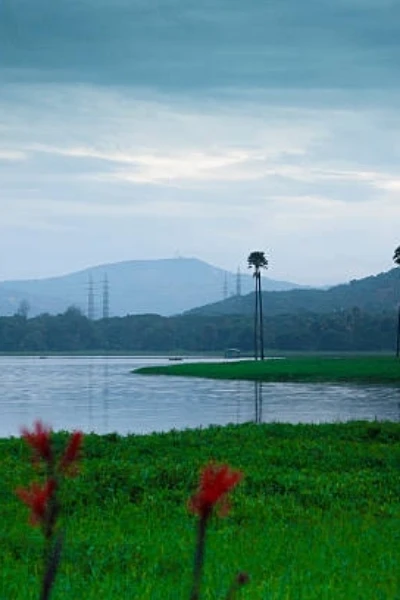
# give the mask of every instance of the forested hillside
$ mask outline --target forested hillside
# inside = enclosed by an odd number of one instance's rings
[[[216,316],[185,315],[169,318],[156,315],[140,315],[91,321],[81,314],[79,310],[71,308],[59,316],[43,315],[30,319],[20,315],[0,318],[0,352],[65,352],[82,351],[159,353],[210,352],[222,353],[229,347],[239,348],[243,353],[251,353],[253,348],[253,320],[251,316],[236,315]],[[310,312],[295,315],[289,314],[265,318],[265,348],[270,351],[278,350],[309,351],[391,351],[395,343],[396,312],[389,312],[376,315],[356,309],[323,315]]]
[[[265,315],[276,315],[286,313],[296,314],[305,312],[328,313],[335,311],[352,310],[355,306],[370,313],[379,313],[386,310],[390,311],[394,310],[400,299],[400,272],[397,268],[390,271],[358,280],[354,280],[347,284],[338,285],[326,290],[316,289],[296,289],[288,291],[263,291],[263,310]],[[233,297],[223,301],[196,308],[188,312],[188,314],[207,315],[217,315],[236,314],[251,315],[254,310],[254,293],[245,296]]]

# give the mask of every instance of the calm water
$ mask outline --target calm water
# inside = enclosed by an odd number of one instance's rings
[[[253,382],[204,380],[187,378],[147,377],[129,373],[133,369],[143,365],[168,363],[162,359],[112,358],[108,357],[80,358],[49,357],[45,360],[31,357],[0,357],[0,437],[19,434],[21,425],[30,425],[38,417],[56,429],[79,429],[101,433],[115,431],[124,434],[129,432],[140,433],[206,426],[213,424],[239,423],[248,421],[317,422],[343,421],[353,419],[400,420],[400,387],[384,386],[305,384],[257,384]]]

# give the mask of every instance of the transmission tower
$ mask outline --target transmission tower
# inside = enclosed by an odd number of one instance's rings
[[[241,274],[240,268],[239,266],[237,270],[236,283],[236,294],[237,296],[241,296],[242,295]]]
[[[88,290],[88,319],[93,320],[94,320],[95,314],[94,292],[94,289],[92,275],[89,275]]]
[[[103,282],[103,319],[108,319],[109,317],[109,284],[107,274],[105,274]]]

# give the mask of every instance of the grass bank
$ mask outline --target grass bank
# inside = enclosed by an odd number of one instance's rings
[[[143,600],[179,600],[188,598],[196,518],[187,514],[186,501],[197,485],[198,469],[211,458],[228,463],[244,472],[244,480],[233,493],[231,514],[223,519],[214,518],[209,532],[203,600],[223,598],[233,574],[241,569],[251,574],[251,582],[239,596],[244,600],[347,600],[351,598],[394,600],[399,598],[398,566],[400,562],[399,524],[400,520],[400,423],[354,423],[321,425],[249,424],[145,436],[89,435],[85,440],[81,473],[77,479],[69,480],[64,492],[67,515],[67,543],[53,600],[75,599],[102,600],[139,598]],[[42,542],[39,532],[27,526],[27,512],[12,491],[32,478],[28,449],[19,439],[0,440],[0,497],[1,505],[0,536],[2,543],[0,578],[1,599],[36,600]],[[65,435],[57,434],[60,444],[65,443]]]
[[[188,376],[206,378],[255,380],[277,382],[331,382],[400,383],[400,361],[388,356],[339,357],[337,358],[312,356],[260,361],[249,360],[241,361],[229,361],[217,363],[182,363],[173,365],[148,367],[137,369],[135,373],[150,375],[163,375]]]

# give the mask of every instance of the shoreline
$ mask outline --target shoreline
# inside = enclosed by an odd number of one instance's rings
[[[310,383],[333,383],[400,384],[400,361],[392,356],[380,356],[330,357],[315,357],[286,358],[282,360],[268,360],[260,361],[248,360],[201,363],[182,363],[175,365],[144,367],[135,370],[131,373],[143,375],[159,375],[215,379],[260,381],[265,382]]]
[[[84,438],[90,440],[90,446],[93,441],[116,442],[126,443],[131,442],[135,444],[149,443],[152,438],[164,443],[168,443],[168,438],[192,438],[196,436],[200,438],[207,438],[214,432],[220,432],[230,446],[229,436],[237,432],[244,436],[253,435],[259,430],[263,430],[274,438],[288,438],[293,441],[297,436],[305,436],[310,439],[335,436],[340,431],[339,440],[343,434],[355,439],[361,439],[375,437],[375,429],[385,435],[383,441],[387,442],[387,431],[391,432],[389,436],[394,441],[400,441],[400,421],[388,420],[378,420],[352,419],[347,421],[317,422],[304,422],[294,423],[282,421],[274,421],[257,423],[253,421],[248,421],[240,423],[212,424],[205,426],[181,429],[171,429],[167,431],[155,431],[144,433],[120,433],[112,431],[106,433],[84,432]],[[22,435],[0,436],[0,444],[24,445]],[[63,429],[51,429],[53,435],[61,439],[67,438],[71,431]],[[369,435],[373,429],[374,435]]]

